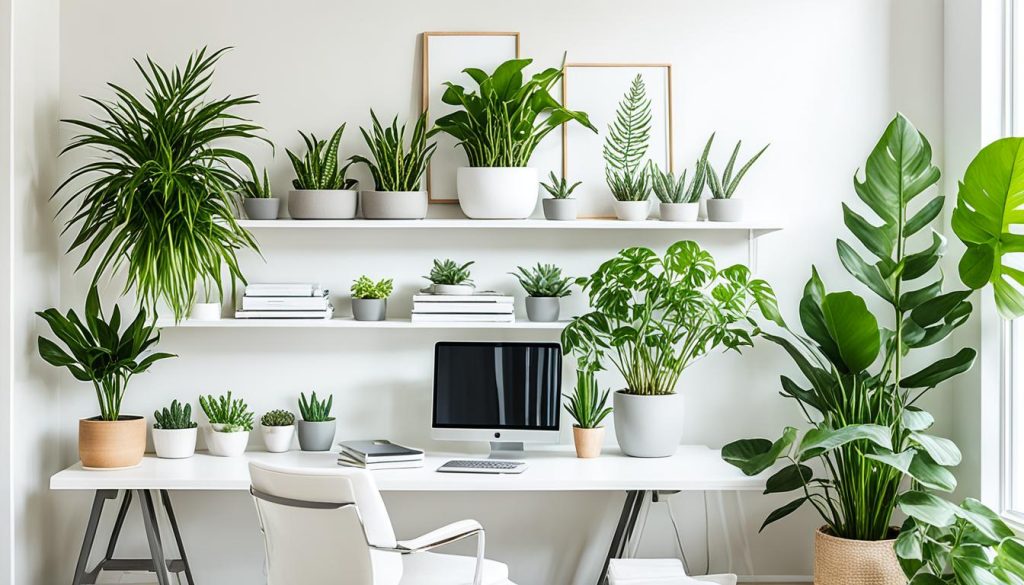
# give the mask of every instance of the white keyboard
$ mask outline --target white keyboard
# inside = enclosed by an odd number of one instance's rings
[[[476,459],[472,460],[450,460],[437,469],[438,472],[455,473],[511,474],[515,474],[522,473],[526,468],[526,463],[521,461],[486,459]]]

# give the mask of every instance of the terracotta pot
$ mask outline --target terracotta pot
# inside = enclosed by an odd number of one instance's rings
[[[573,434],[575,447],[578,458],[595,458],[600,456],[602,447],[605,430],[604,427],[590,428],[582,428],[578,426],[573,426]]]
[[[814,581],[815,585],[906,585],[908,581],[901,569],[894,550],[894,546],[897,529],[892,528],[892,539],[877,541],[865,541],[840,538],[832,535],[825,526],[815,532],[815,558]]]
[[[144,417],[131,415],[121,415],[117,421],[103,421],[98,416],[79,420],[79,456],[84,468],[99,469],[125,468],[137,466],[142,461],[146,446],[147,424]]]

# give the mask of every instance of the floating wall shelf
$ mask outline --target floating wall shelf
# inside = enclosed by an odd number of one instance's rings
[[[369,329],[421,329],[425,330],[448,329],[465,329],[510,330],[514,329],[559,331],[568,323],[563,321],[546,323],[541,322],[519,321],[512,323],[495,323],[477,322],[455,323],[413,323],[408,319],[389,319],[385,321],[357,321],[350,318],[316,319],[240,319],[226,318],[221,320],[211,321],[185,320],[176,323],[171,319],[159,319],[157,325],[161,328],[244,328],[248,329],[269,328],[306,328],[310,329],[325,328]]]

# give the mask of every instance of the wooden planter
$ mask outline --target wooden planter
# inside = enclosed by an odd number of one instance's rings
[[[866,541],[846,539],[831,535],[826,526],[817,530],[815,534],[815,557],[814,580],[815,585],[906,585],[908,581],[901,568],[894,550],[895,528],[892,539],[877,541]]]
[[[146,447],[147,424],[145,418],[140,416],[123,415],[116,421],[103,421],[98,416],[79,420],[79,456],[85,468],[104,469],[133,467],[141,463]]]

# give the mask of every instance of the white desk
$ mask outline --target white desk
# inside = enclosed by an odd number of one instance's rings
[[[161,585],[171,583],[167,572],[184,572],[190,585],[194,585],[168,491],[248,491],[249,485],[248,460],[268,461],[281,466],[301,468],[335,468],[337,453],[291,452],[280,454],[249,452],[243,457],[226,458],[200,453],[189,459],[171,460],[147,456],[140,466],[128,470],[100,471],[83,470],[79,462],[53,475],[50,480],[51,490],[95,490],[93,506],[77,568],[74,585],[94,583],[101,570],[152,570],[156,567],[167,567],[166,571],[156,570]],[[634,530],[644,501],[657,491],[743,491],[764,489],[766,476],[748,477],[721,459],[720,452],[703,446],[683,445],[673,457],[654,459],[629,458],[610,448],[597,459],[577,459],[570,447],[529,451],[523,456],[507,456],[527,461],[529,466],[521,475],[496,475],[439,473],[435,470],[448,459],[482,457],[468,454],[429,454],[423,468],[372,472],[381,491],[470,491],[479,492],[622,491],[627,495],[608,554],[608,560],[621,555]],[[113,551],[134,492],[141,503],[152,559],[113,559]],[[121,490],[124,494],[104,560],[91,570],[85,570],[105,501],[116,498]],[[180,559],[164,560],[152,491],[157,491],[166,511],[180,555]],[[603,585],[605,575],[603,571],[598,585]]]

